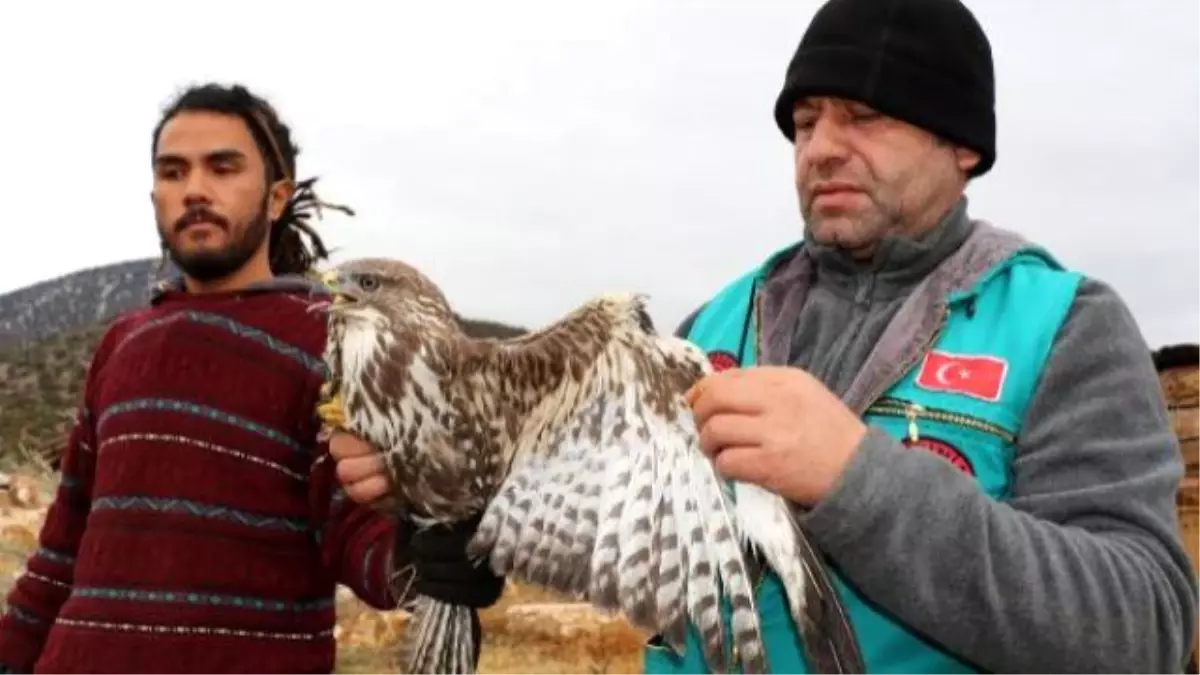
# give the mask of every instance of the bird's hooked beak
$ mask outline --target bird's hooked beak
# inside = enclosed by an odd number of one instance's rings
[[[344,305],[353,302],[357,298],[341,284],[341,275],[335,270],[328,270],[321,275],[321,282],[328,288],[332,298],[332,305],[337,306]]]

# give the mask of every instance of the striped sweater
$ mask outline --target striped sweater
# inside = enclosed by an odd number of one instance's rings
[[[318,423],[314,412],[322,377],[323,315],[310,311],[312,290],[278,281],[257,289],[203,296],[167,289],[149,306],[118,318],[102,339],[88,370],[82,404],[63,458],[61,483],[39,537],[39,546],[8,597],[7,611],[0,620],[0,665],[20,672],[330,672],[334,662],[335,588],[340,582],[377,609],[397,606],[388,586],[395,534],[389,519],[344,497],[326,446],[317,441]]]

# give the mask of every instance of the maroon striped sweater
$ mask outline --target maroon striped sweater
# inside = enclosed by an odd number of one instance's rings
[[[318,297],[298,284],[279,281],[258,289],[198,296],[175,290],[160,294],[152,305],[118,319],[103,338],[88,371],[84,399],[64,457],[61,483],[34,552],[11,594],[0,624],[0,665],[17,672],[331,672],[334,661],[335,586],[341,582],[377,609],[396,607],[388,583],[395,531],[386,518],[345,498],[324,444],[318,443],[315,407],[322,378],[323,315],[308,308]]]

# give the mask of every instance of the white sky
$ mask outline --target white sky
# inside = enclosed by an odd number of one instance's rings
[[[301,176],[319,174],[322,197],[356,207],[357,219],[331,214],[321,227],[325,239],[345,256],[384,254],[406,259],[430,273],[464,314],[534,326],[552,320],[588,297],[607,290],[649,291],[656,320],[668,328],[731,277],[800,234],[788,145],[775,128],[770,111],[785,67],[817,3],[807,0],[666,0],[415,2],[202,2],[198,3],[43,2],[0,8],[1,184],[5,187],[9,264],[0,268],[0,292],[84,267],[158,254],[148,194],[150,133],[162,106],[180,87],[202,79],[240,80],[270,97],[298,135]],[[1195,0],[967,0],[992,39],[998,82],[998,161],[994,170],[970,188],[973,214],[1045,243],[1067,263],[1113,284],[1131,305],[1151,345],[1200,339],[1200,161],[1198,155],[1200,8]]]

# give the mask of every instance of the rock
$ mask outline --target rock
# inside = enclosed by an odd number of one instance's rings
[[[31,477],[19,474],[11,477],[8,487],[8,493],[14,506],[25,508],[36,508],[41,504],[40,492],[37,484]]]
[[[511,606],[505,613],[507,631],[542,638],[573,638],[588,634],[593,634],[612,624],[624,622],[620,615],[610,615],[599,611],[584,603],[535,603]]]
[[[23,551],[31,551],[37,546],[37,536],[30,528],[16,524],[9,524],[0,529],[0,541],[8,545]]]

